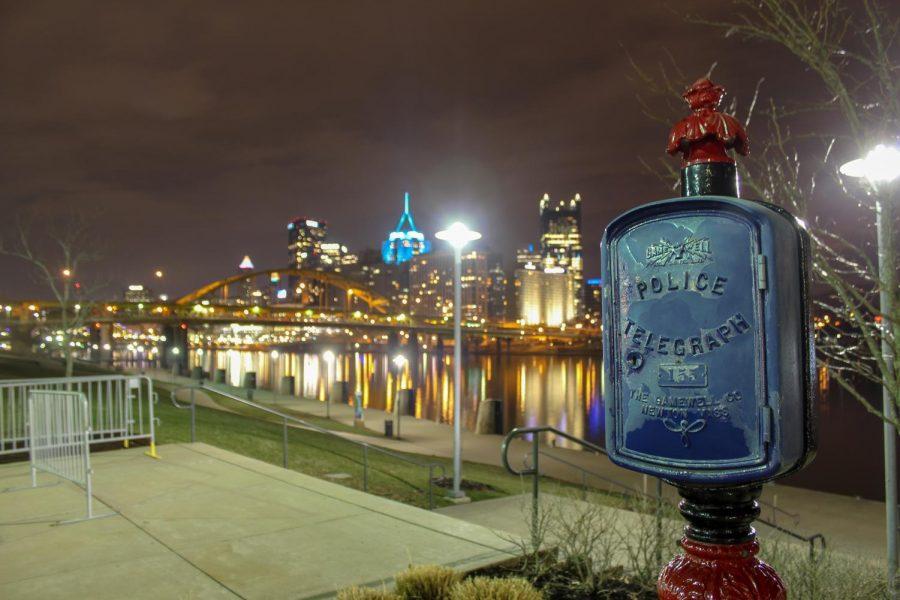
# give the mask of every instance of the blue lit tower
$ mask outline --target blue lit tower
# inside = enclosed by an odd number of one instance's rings
[[[394,231],[390,233],[388,239],[382,244],[382,257],[384,262],[388,264],[401,264],[410,260],[415,256],[428,253],[431,248],[430,242],[426,240],[424,234],[416,230],[414,222],[409,206],[409,195],[407,191],[404,198],[404,210]]]

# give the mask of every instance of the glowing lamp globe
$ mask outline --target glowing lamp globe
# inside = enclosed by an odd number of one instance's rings
[[[864,157],[846,163],[840,167],[840,172],[844,175],[856,178],[864,178],[873,183],[889,183],[900,176],[900,151],[895,147],[879,144]]]
[[[467,226],[459,222],[455,222],[448,228],[436,233],[436,238],[446,241],[451,244],[454,248],[459,249],[463,248],[466,244],[482,237],[480,233],[469,229]]]

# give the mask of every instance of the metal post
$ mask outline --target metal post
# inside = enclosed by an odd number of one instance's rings
[[[84,422],[86,428],[83,433],[83,448],[82,457],[85,475],[85,483],[87,510],[87,519],[93,519],[92,504],[92,474],[90,462],[90,442],[92,435],[92,430],[89,419],[89,409],[87,399],[82,400],[82,407]]]
[[[662,511],[663,502],[662,497],[663,484],[662,479],[656,478],[656,535],[655,554],[654,554],[657,565],[662,565],[662,560],[663,534]]]
[[[191,388],[190,393],[191,410],[190,419],[190,440],[192,444],[196,441],[195,430],[196,413],[195,410],[196,406],[195,403],[194,388]]]
[[[539,550],[538,546],[540,537],[538,529],[539,525],[539,512],[540,508],[539,501],[540,485],[539,480],[540,476],[539,465],[539,435],[534,432],[532,442],[532,467],[533,471],[532,480],[532,496],[531,527],[533,552],[537,552]]]
[[[286,470],[288,467],[288,428],[287,419],[283,417],[283,466]]]
[[[366,493],[368,490],[368,444],[364,444],[363,447],[363,489]]]
[[[324,386],[325,384],[326,406],[326,418],[330,420],[331,390],[331,384],[329,383],[330,375],[330,361],[326,361],[326,372]]]
[[[890,340],[892,331],[896,335],[897,324],[892,322],[895,266],[893,250],[893,209],[889,193],[884,202],[879,197],[875,203],[880,291],[879,303],[882,320],[881,352],[885,365],[882,381],[893,381],[894,365],[893,349]],[[898,528],[897,507],[898,495],[897,490],[896,429],[891,422],[895,414],[893,400],[889,386],[883,383],[882,392],[884,419],[883,428],[884,448],[887,561],[887,574],[891,599],[897,597],[897,587],[898,555],[897,542]]]
[[[454,470],[452,495],[455,499],[464,497],[461,487],[461,417],[462,355],[461,346],[462,342],[461,327],[461,248],[454,245],[454,407],[453,438],[453,466]]]
[[[428,502],[429,510],[434,510],[433,489],[433,472],[434,466],[431,464],[429,464],[429,475],[428,486],[427,490],[428,496]]]

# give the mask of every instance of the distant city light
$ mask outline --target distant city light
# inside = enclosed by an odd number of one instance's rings
[[[73,274],[72,273],[71,269],[67,268],[63,268],[65,269],[62,269],[62,274],[63,276],[68,278],[69,277]]]
[[[393,362],[395,366],[399,369],[403,368],[407,362],[406,356],[399,354],[393,358]]]
[[[437,238],[448,242],[455,248],[460,249],[470,242],[481,238],[483,236],[478,232],[471,230],[465,225],[459,222],[455,222],[448,228],[436,233]]]
[[[325,350],[327,351],[323,352],[322,356],[326,363],[330,363],[334,361],[335,357],[334,353],[330,350]]]
[[[180,353],[180,349],[177,347],[173,347],[171,351],[173,355],[179,355]]]
[[[167,300],[168,302],[168,295],[166,294],[160,294],[159,297],[160,301],[166,302]]]
[[[255,268],[253,263],[249,256],[250,255],[245,255],[240,263],[238,268],[241,270],[252,270]]]
[[[840,172],[847,176],[857,178],[864,178],[873,183],[888,183],[900,176],[900,151],[895,147],[879,144],[873,150],[869,151],[865,157],[850,161],[840,167]]]
[[[163,271],[158,269],[154,273],[157,278],[162,278],[164,274]]]
[[[276,350],[272,350],[270,354],[270,355],[273,360],[278,359],[279,355],[279,352]]]

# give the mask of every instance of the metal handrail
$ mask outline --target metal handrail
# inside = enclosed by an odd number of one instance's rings
[[[368,492],[369,468],[368,453],[372,451],[428,470],[428,482],[427,489],[422,491],[427,494],[429,510],[434,508],[434,498],[433,487],[435,471],[439,471],[442,478],[446,477],[446,470],[444,466],[438,463],[422,462],[384,448],[365,442],[350,439],[336,432],[316,425],[298,417],[273,409],[222,390],[204,387],[202,383],[199,385],[181,386],[170,390],[170,398],[173,405],[178,409],[191,409],[190,437],[192,444],[196,439],[196,405],[194,397],[194,390],[209,391],[281,419],[283,430],[282,443],[283,467],[288,469],[288,422],[313,431],[338,438],[348,443],[361,447],[363,458],[363,491]],[[177,392],[182,390],[190,390],[191,401],[189,405],[180,405],[175,398]]]
[[[599,454],[608,455],[606,449],[581,438],[572,435],[551,426],[515,428],[507,434],[501,446],[501,461],[507,471],[515,475],[532,476],[532,511],[533,529],[537,525],[537,507],[539,500],[539,472],[538,457],[542,455],[581,471],[582,487],[586,488],[586,477],[591,476],[619,487],[636,496],[644,496],[655,500],[660,503],[664,501],[669,505],[675,507],[673,503],[663,498],[661,480],[658,480],[656,497],[646,494],[627,485],[608,478],[561,458],[540,450],[539,437],[540,433],[552,433]],[[528,468],[526,455],[526,468],[518,471],[510,466],[508,458],[509,446],[514,438],[532,434],[532,464]],[[817,533],[810,536],[805,536],[758,516],[756,520],[784,534],[808,544],[810,558],[815,559],[815,542],[819,541],[823,552],[826,548],[826,541],[823,534]],[[796,519],[797,515],[759,500],[760,504],[765,504]]]

